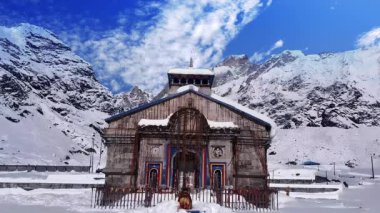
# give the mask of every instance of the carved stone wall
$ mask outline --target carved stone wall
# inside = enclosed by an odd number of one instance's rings
[[[170,132],[166,137],[158,135],[162,133],[152,134],[148,137],[140,136],[138,122],[142,119],[165,119],[174,114],[179,110],[190,106],[199,112],[208,120],[223,122],[232,122],[239,127],[239,132],[232,134],[222,130],[216,132],[212,135],[202,137],[208,138],[207,141],[209,163],[220,163],[225,165],[226,178],[225,185],[239,187],[265,186],[267,174],[266,155],[266,150],[270,141],[269,134],[269,130],[265,127],[219,104],[193,93],[188,93],[173,99],[154,105],[144,110],[123,117],[110,123],[108,128],[104,130],[104,136],[107,142],[107,164],[105,170],[107,176],[106,183],[112,185],[127,185],[131,184],[142,185],[146,185],[146,162],[160,162],[164,163],[167,152],[164,147],[169,143]]]
[[[140,147],[138,163],[139,166],[138,169],[137,179],[138,177],[137,184],[139,186],[143,186],[147,184],[146,181],[146,164],[149,163],[162,163],[164,162],[165,154],[165,148],[164,148],[167,142],[166,141],[162,139],[148,138],[142,138],[140,142]]]

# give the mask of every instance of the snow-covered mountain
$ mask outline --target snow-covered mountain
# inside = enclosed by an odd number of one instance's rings
[[[44,163],[87,164],[89,160],[89,153],[95,152],[96,158],[100,157],[101,139],[99,134],[100,128],[104,126],[104,119],[111,114],[130,108],[148,100],[150,96],[136,87],[130,92],[118,95],[114,97],[111,92],[97,81],[90,65],[72,52],[70,48],[60,41],[52,32],[36,26],[27,24],[22,24],[16,27],[0,27],[0,159],[0,163]],[[94,149],[91,148],[94,140]]]
[[[338,157],[342,162],[353,161],[368,156],[369,152],[380,150],[379,139],[376,133],[380,125],[380,47],[338,53],[328,53],[316,55],[306,55],[299,51],[286,51],[261,64],[252,64],[246,55],[228,57],[214,68],[216,74],[214,92],[268,115],[282,128],[271,147],[271,151],[284,154],[272,155],[267,159],[274,162],[283,162],[292,155],[299,160],[310,158],[320,160],[335,161]],[[93,152],[98,160],[101,156],[101,144],[100,129],[105,126],[104,119],[111,114],[126,110],[152,99],[151,95],[135,87],[129,92],[113,96],[106,88],[97,81],[90,65],[75,54],[51,32],[42,28],[27,24],[22,24],[16,27],[0,27],[0,163],[10,163],[85,164],[89,163],[89,154]],[[361,140],[358,134],[368,134],[368,142],[359,149],[357,143]],[[357,138],[346,144],[345,151],[339,152],[340,144],[353,137]],[[316,127],[336,127],[344,129],[337,131],[332,128],[314,128]],[[326,159],[331,149],[335,154]],[[324,137],[315,137],[323,133]],[[322,144],[328,140],[330,144]],[[350,132],[342,131],[349,128]],[[362,127],[358,131],[355,127]]]
[[[276,122],[280,129],[269,150],[268,160],[271,169],[285,166],[285,162],[292,161],[299,163],[311,160],[327,165],[334,162],[340,165],[366,167],[370,165],[369,156],[375,153],[378,158],[380,155],[380,47],[373,47],[369,49],[361,49],[339,53],[327,53],[315,55],[306,55],[300,51],[286,51],[273,57],[261,64],[254,64],[250,62],[248,57],[243,55],[228,57],[214,68],[216,74],[214,92],[268,115]]]
[[[217,94],[230,98],[240,103],[270,116],[281,128],[314,127],[332,127],[349,128],[363,126],[380,126],[380,47],[373,47],[369,49],[361,49],[339,53],[327,53],[315,55],[306,55],[299,51],[286,51],[273,57],[261,64],[251,64],[247,56],[232,56],[226,59],[214,68],[216,79],[214,90]]]
[[[152,94],[146,92],[142,90],[137,86],[136,86],[131,89],[131,91],[118,94],[114,96],[113,106],[115,107],[117,112],[120,112],[125,111],[134,107],[150,101],[153,97]]]

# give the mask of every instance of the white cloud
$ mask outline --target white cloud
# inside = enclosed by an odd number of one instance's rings
[[[111,83],[111,86],[112,90],[116,92],[117,91],[119,91],[121,87],[120,86],[118,82],[114,79],[112,79],[110,85]]]
[[[368,47],[380,45],[380,27],[376,28],[375,28],[370,31],[363,34],[359,37],[356,43],[357,46],[361,48],[368,48]]]
[[[276,41],[271,50],[273,51],[275,49],[283,47],[284,43],[283,40],[280,40]]]
[[[271,6],[272,2],[272,0],[268,0],[266,5],[269,6]]]
[[[90,61],[98,72],[99,79],[108,81],[121,76],[125,83],[139,86],[147,90],[158,92],[167,81],[166,71],[171,68],[187,66],[190,56],[194,56],[194,67],[209,67],[220,61],[224,50],[229,41],[234,38],[241,29],[255,18],[262,4],[259,0],[210,0],[188,1],[170,0],[167,4],[161,5],[158,15],[153,18],[155,24],[138,23],[132,31],[127,34],[122,27],[109,31],[103,38],[89,41],[84,44],[91,54]],[[281,42],[273,47],[282,46]]]
[[[339,5],[339,2],[336,0],[332,2],[330,2],[330,6],[329,9],[333,11],[336,10]]]
[[[274,50],[281,48],[284,46],[284,42],[281,38],[280,40],[276,41],[268,51],[264,52],[255,52],[250,58],[250,60],[254,62],[258,62],[265,58],[267,56],[271,55]]]
[[[254,62],[258,62],[262,60],[264,58],[265,54],[266,53],[260,53],[256,52],[250,57],[250,61]]]

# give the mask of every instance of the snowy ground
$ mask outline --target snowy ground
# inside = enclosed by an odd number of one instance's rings
[[[378,196],[380,188],[380,180],[379,179],[375,180],[367,180],[362,182],[363,185],[351,186],[348,189],[344,188],[343,191],[338,194],[338,199],[334,199],[334,193],[326,193],[321,198],[317,199],[312,199],[292,198],[298,196],[302,196],[301,193],[291,193],[291,197],[287,197],[282,193],[280,197],[281,204],[279,212],[287,213],[288,212],[322,212],[326,213],[331,212],[372,212],[374,213],[379,211],[380,205],[378,201]]]
[[[347,168],[345,165],[348,161],[355,165],[355,167],[366,168],[370,167],[370,155],[374,154],[380,159],[380,127],[365,127],[348,129],[332,128],[333,127],[314,128],[285,129],[279,129],[268,151],[268,153],[274,152],[274,155],[268,154],[269,170],[280,168],[284,168],[286,162],[290,161],[294,161],[300,164],[309,160],[320,163],[324,165],[328,165],[332,169],[334,161],[338,168]]]
[[[303,128],[295,130],[279,130],[278,134],[270,149],[277,154],[268,156],[270,178],[283,179],[312,179],[315,174],[323,177],[326,176],[330,179],[337,179],[348,184],[348,188],[340,186],[340,190],[336,192],[318,193],[308,193],[292,192],[287,196],[281,192],[279,196],[279,212],[295,212],[377,212],[380,207],[378,196],[380,189],[380,139],[379,128],[368,128],[344,130],[333,128]],[[97,209],[91,208],[91,189],[39,189],[28,191],[17,188],[11,189],[0,189],[0,213],[40,213],[51,212],[64,213],[87,212],[127,212],[127,210],[103,209]],[[90,175],[86,174],[66,173],[58,174],[54,173],[22,172],[0,173],[0,182],[13,181],[35,181],[56,182],[65,181],[71,183],[75,182],[82,183],[94,181],[98,183],[103,180],[96,180]],[[174,201],[163,203],[154,208],[144,208],[128,211],[138,213],[163,213],[177,212],[177,204]],[[194,202],[194,207],[208,213],[233,212],[229,209],[223,208],[215,204],[207,204]],[[375,156],[374,161],[376,178],[371,180],[370,157],[374,152]],[[303,166],[298,164],[308,160],[320,162],[321,166]],[[344,164],[348,161],[354,162],[355,168],[349,168]],[[284,164],[289,160],[298,162],[296,166]],[[335,161],[335,176],[333,170]],[[335,183],[329,183],[329,187]]]
[[[269,175],[270,175],[270,179],[291,179],[295,180],[299,179],[304,180],[314,180],[317,172],[318,171],[312,168],[293,168],[289,167],[289,168],[278,169],[272,170]]]
[[[350,169],[342,170],[336,175],[350,184],[348,188],[343,187],[340,191],[336,192],[320,193],[301,193],[291,192],[290,196],[286,196],[284,192],[280,192],[279,197],[279,205],[281,213],[314,212],[377,212],[380,205],[378,201],[378,196],[380,189],[380,160],[375,161],[376,168],[375,169],[376,179],[370,179],[370,169]],[[177,205],[175,201],[162,203],[153,208],[142,208],[134,210],[106,209],[97,209],[91,208],[91,189],[39,189],[28,191],[16,188],[10,189],[0,189],[0,205],[1,213],[43,213],[47,212],[62,213],[89,212],[93,213],[100,212],[112,213],[117,212],[152,213],[163,213],[177,212]],[[228,212],[232,212],[232,210],[220,207],[216,204],[209,204],[198,202],[194,202],[194,208],[209,213]]]
[[[109,209],[97,209],[91,208],[91,189],[58,189],[54,190],[40,189],[29,191],[25,191],[22,189],[0,189],[0,208],[2,213],[45,212],[57,212],[61,213],[82,212],[124,212],[147,213],[177,212],[178,208],[178,205],[176,201],[170,201],[162,203],[153,208],[141,208],[133,210]],[[232,210],[221,207],[216,204],[209,204],[196,201],[192,203],[194,208],[205,212],[215,213],[232,212]],[[186,212],[182,210],[181,212]]]
[[[94,184],[103,185],[104,181],[105,175],[101,173],[91,173],[67,172],[29,172],[23,171],[25,172],[0,172],[0,183],[38,183],[61,184]]]

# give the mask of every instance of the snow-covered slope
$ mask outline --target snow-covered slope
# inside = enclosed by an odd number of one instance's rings
[[[214,68],[216,79],[214,90],[219,95],[229,98],[271,117],[280,128],[272,143],[269,153],[268,159],[270,167],[283,167],[287,161],[295,161],[299,164],[310,159],[324,164],[336,162],[338,166],[348,164],[354,166],[369,167],[370,153],[380,157],[380,47],[373,47],[368,49],[361,49],[338,53],[327,53],[315,55],[306,55],[299,51],[286,51],[273,57],[261,64],[251,64],[247,56],[232,56],[226,59]]]
[[[330,165],[335,162],[339,166],[347,165],[364,168],[370,168],[370,155],[375,154],[375,158],[380,159],[380,127],[365,127],[345,129],[334,127],[302,127],[295,129],[279,129],[268,151],[268,159],[271,169],[285,166],[288,161],[294,161],[300,164],[309,160],[320,163],[324,165]]]
[[[349,128],[363,126],[380,126],[380,47],[373,47],[365,50],[361,49],[339,53],[328,53],[316,55],[305,55],[300,51],[287,51],[273,57],[262,64],[251,64],[247,57],[239,56],[226,59],[214,69],[217,76],[214,91],[218,94],[229,98],[272,117],[281,128],[293,128],[306,126],[315,127],[332,127]]]
[[[13,163],[26,164],[30,163],[69,164],[88,164],[90,152],[96,152],[96,158],[100,157],[101,138],[99,134],[100,128],[104,126],[104,119],[111,114],[134,106],[147,99],[145,93],[138,89],[126,94],[123,102],[119,96],[113,97],[109,91],[96,80],[91,66],[75,54],[51,32],[42,28],[27,24],[22,24],[16,27],[0,27],[0,159],[0,163]],[[91,147],[94,140],[94,149]]]

